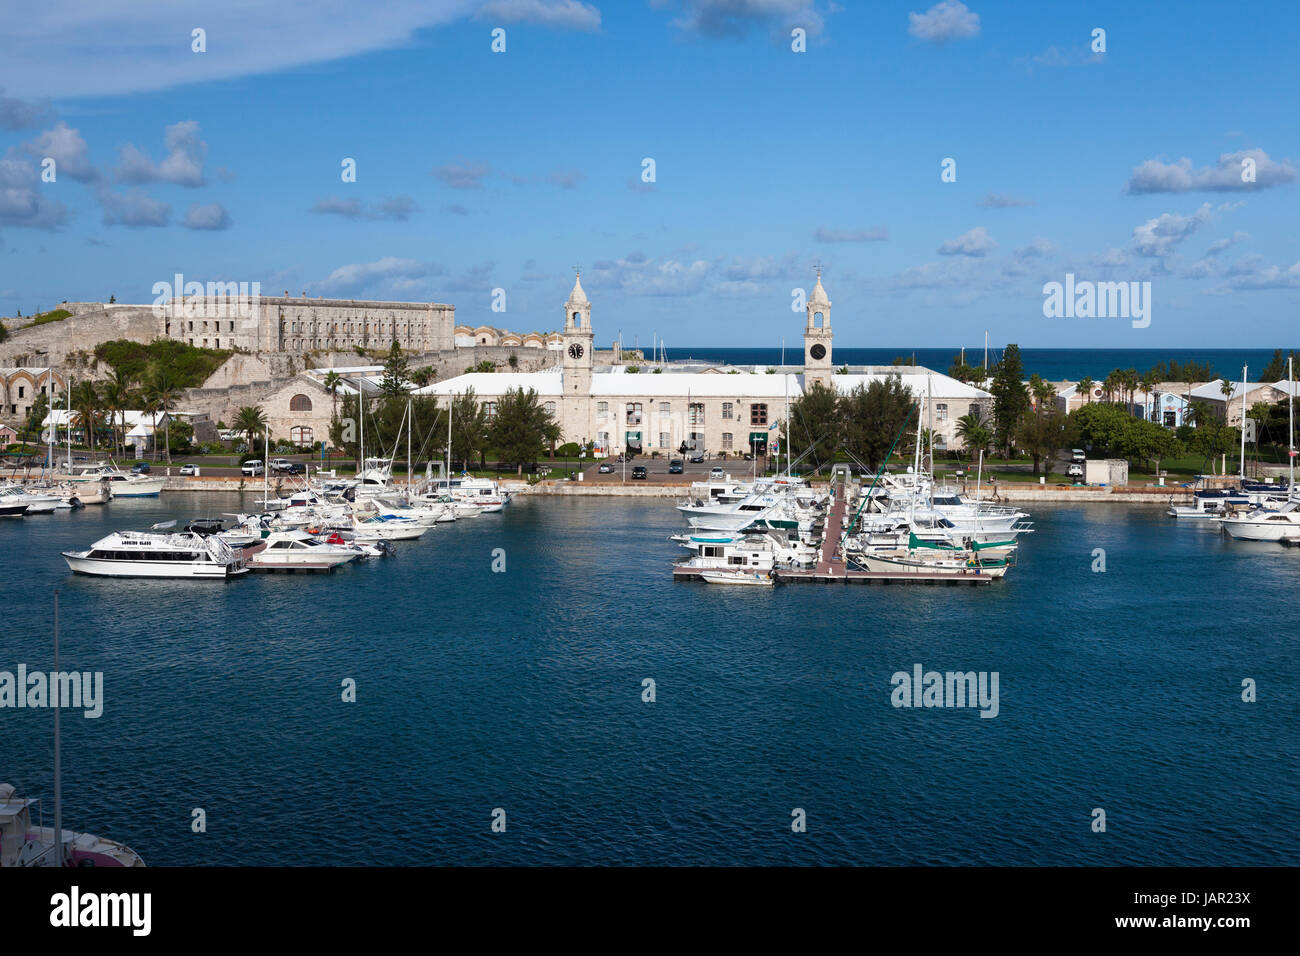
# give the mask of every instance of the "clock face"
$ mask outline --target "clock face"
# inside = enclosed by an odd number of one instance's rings
[[[813,359],[820,360],[826,356],[826,349],[823,344],[817,343],[810,348],[810,354]]]
[[[574,359],[580,359],[584,353],[583,345],[576,343],[570,345],[568,352],[569,356]]]

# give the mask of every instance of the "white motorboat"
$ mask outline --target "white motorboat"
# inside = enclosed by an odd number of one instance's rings
[[[950,577],[970,577],[979,576],[999,578],[1004,576],[1011,562],[1002,558],[982,558],[975,554],[949,554],[942,552],[927,554],[912,550],[894,553],[865,553],[852,557],[853,563],[870,572],[898,574],[939,575]]]
[[[166,482],[166,476],[134,475],[122,471],[111,462],[101,462],[91,465],[83,466],[73,474],[69,475],[66,480],[75,486],[81,483],[107,481],[111,483],[112,497],[118,498],[139,497],[150,497],[159,495]]]
[[[91,834],[62,829],[61,841],[57,840],[54,827],[35,825],[32,820],[32,808],[39,808],[39,799],[17,797],[13,785],[0,783],[0,867],[143,867],[144,863],[139,854],[124,844]],[[63,860],[59,859],[57,842],[62,842]]]
[[[819,560],[819,551],[809,544],[781,533],[749,534],[715,532],[673,536],[672,539],[691,552],[691,557],[682,562],[681,567],[692,569],[726,569],[736,567],[738,562],[744,562],[740,566],[770,570],[774,568],[810,568]]]
[[[291,530],[270,532],[265,539],[265,548],[257,552],[249,561],[252,567],[304,567],[323,566],[332,567],[355,560],[359,557],[359,551],[344,544],[330,544],[303,531]]]
[[[217,579],[225,579],[245,573],[247,569],[243,557],[218,536],[197,534],[193,532],[143,532],[126,531],[113,533],[97,541],[86,551],[69,551],[61,553],[73,572],[94,576]]]
[[[365,517],[354,514],[352,529],[358,541],[369,542],[380,540],[413,540],[421,537],[432,527],[409,519],[395,517],[380,513]]]
[[[1261,508],[1242,513],[1226,515],[1220,521],[1220,525],[1226,533],[1234,539],[1243,540],[1281,542],[1300,541],[1300,498],[1291,498],[1281,508],[1274,510]]]
[[[60,496],[43,494],[31,491],[16,483],[6,483],[0,487],[0,502],[11,505],[26,504],[25,514],[29,516],[39,514],[53,514],[62,502]]]
[[[744,569],[707,569],[700,574],[703,580],[710,584],[771,587],[775,582],[770,572]]]
[[[510,502],[512,496],[500,488],[499,484],[492,479],[471,477],[467,474],[448,480],[444,478],[430,479],[425,486],[426,495],[441,496],[448,496],[456,501],[474,505],[478,510],[473,514],[501,512]]]

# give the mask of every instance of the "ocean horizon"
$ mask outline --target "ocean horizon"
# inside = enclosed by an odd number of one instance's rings
[[[1196,361],[1209,364],[1217,377],[1240,381],[1242,367],[1247,366],[1249,380],[1254,381],[1271,359],[1274,349],[1228,349],[1185,347],[1130,349],[1022,348],[1021,355],[1026,377],[1035,373],[1050,381],[1077,380],[1087,376],[1100,381],[1113,369],[1136,369],[1140,374],[1159,363]],[[742,365],[803,364],[802,348],[798,343],[781,348],[688,347],[663,349],[669,361],[695,360]],[[941,348],[860,348],[835,346],[832,353],[836,365],[889,365],[899,358],[915,359],[916,364],[944,373],[962,350],[961,346]],[[965,349],[967,363],[978,367],[984,360],[983,347]],[[988,363],[991,368],[1001,357],[1002,348],[989,347]]]

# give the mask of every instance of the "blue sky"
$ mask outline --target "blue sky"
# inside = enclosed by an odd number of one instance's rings
[[[220,8],[162,0],[48,1],[36,7],[2,0],[0,24],[0,316],[82,299],[151,302],[153,283],[171,279],[260,281],[264,292],[453,302],[460,322],[525,330],[558,328],[574,265],[581,265],[599,341],[661,338],[674,347],[795,343],[801,329],[791,290],[812,287],[814,263],[822,262],[838,345],[898,348],[1016,342],[1028,347],[1292,347],[1300,288],[1300,159],[1293,60],[1300,8],[1290,3],[1038,4],[999,2],[826,3],[821,0],[501,0],[474,2],[240,0]],[[1044,318],[1042,285],[1070,273],[1095,281],[1151,281],[1152,324],[1139,330],[1123,319]],[[357,182],[340,181],[343,158],[356,159]],[[807,52],[792,52],[790,30],[807,31]],[[55,158],[56,181],[41,182],[41,160]],[[1105,29],[1106,53],[1091,52],[1093,28]],[[491,312],[493,288],[505,289],[506,313]],[[1255,183],[1241,182],[1241,159],[1255,160]],[[940,181],[943,159],[956,160],[956,182]],[[505,29],[506,52],[492,53],[492,29]],[[206,30],[206,52],[192,52],[192,29]],[[644,158],[655,160],[655,183],[641,181]]]

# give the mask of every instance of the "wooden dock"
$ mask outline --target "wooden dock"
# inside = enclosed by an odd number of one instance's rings
[[[848,569],[838,546],[847,518],[847,499],[844,483],[838,480],[832,484],[832,506],[826,520],[817,564],[811,569],[776,569],[772,575],[779,584],[861,584],[964,585],[978,586],[992,584],[994,577],[972,571],[955,575],[951,574],[918,572],[873,572]],[[674,580],[701,579],[701,571],[676,565],[673,570]]]

